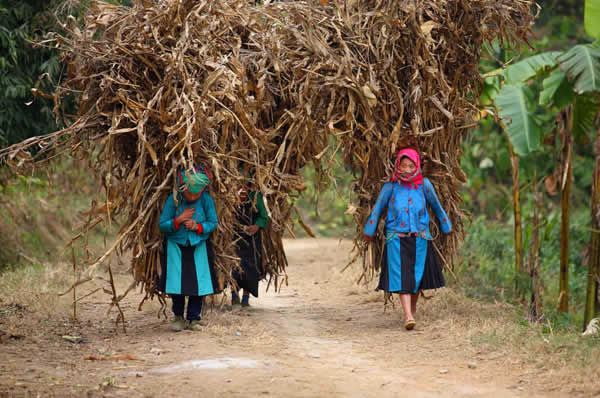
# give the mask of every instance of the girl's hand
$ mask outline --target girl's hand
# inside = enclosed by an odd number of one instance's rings
[[[190,219],[191,220],[188,220],[184,221],[184,225],[186,228],[187,229],[191,231],[195,231],[198,229],[198,225],[195,221]]]
[[[368,235],[364,234],[363,237],[366,242],[371,242],[373,241],[373,237],[372,237]]]
[[[247,227],[246,233],[251,236],[255,234],[259,229],[260,228],[256,225],[252,225]]]
[[[191,221],[193,216],[195,208],[187,208],[176,218],[179,225],[180,224],[185,224],[186,221]]]

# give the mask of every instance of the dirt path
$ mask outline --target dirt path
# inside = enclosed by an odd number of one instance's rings
[[[436,311],[444,297],[443,291],[422,306],[416,330],[409,332],[403,331],[400,312],[393,310],[384,313],[380,294],[353,285],[354,272],[339,274],[350,253],[350,244],[332,239],[287,241],[286,249],[290,263],[289,272],[290,285],[279,294],[263,291],[260,298],[252,300],[250,310],[212,311],[204,316],[205,330],[198,332],[170,333],[167,321],[156,319],[157,303],[148,303],[141,312],[135,311],[141,297],[131,293],[125,305],[129,324],[127,334],[115,331],[110,319],[105,316],[106,304],[102,295],[85,300],[80,306],[80,323],[74,325],[68,320],[51,319],[44,321],[23,309],[15,308],[8,324],[5,317],[0,317],[0,329],[7,333],[0,347],[0,396],[78,396],[177,397],[181,396],[224,397],[268,396],[285,397],[367,397],[374,396],[407,397],[510,397],[555,396],[535,385],[535,372],[522,368],[508,358],[473,347],[466,338],[445,332],[453,321],[452,314]],[[88,356],[113,358],[128,354],[136,360],[84,360]],[[84,338],[83,343],[73,344],[63,339],[63,334]],[[126,286],[128,275],[121,275],[119,284]]]

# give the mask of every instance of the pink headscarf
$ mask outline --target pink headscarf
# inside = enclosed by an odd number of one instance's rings
[[[423,184],[423,178],[421,168],[421,164],[420,157],[418,153],[415,149],[410,148],[406,148],[401,150],[397,153],[395,165],[394,173],[391,180],[392,182],[401,181],[404,185],[410,189],[416,189]],[[415,172],[409,175],[400,172],[399,167],[401,161],[405,156],[414,162],[416,166]]]

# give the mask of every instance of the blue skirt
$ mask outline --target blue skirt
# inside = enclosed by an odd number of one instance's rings
[[[206,240],[197,246],[183,246],[175,243],[169,244],[165,238],[164,241],[160,258],[161,262],[161,273],[159,281],[158,290],[164,293],[188,296],[201,296],[219,293],[222,290],[219,283],[216,270],[214,265],[215,261],[214,251],[210,240]],[[200,253],[203,257],[201,262],[198,262]],[[170,254],[170,250],[175,251]],[[199,254],[197,250],[201,250]]]
[[[437,256],[431,242],[420,237],[401,237],[395,236],[386,242],[380,279],[377,289],[392,293],[414,294],[421,290],[436,289],[445,286],[445,282]]]

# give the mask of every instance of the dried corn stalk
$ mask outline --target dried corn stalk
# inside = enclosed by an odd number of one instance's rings
[[[347,0],[274,3],[259,7],[249,6],[246,0],[159,0],[126,8],[96,1],[80,23],[72,17],[65,21],[65,31],[50,38],[46,44],[60,47],[69,75],[54,94],[57,114],[69,127],[48,136],[34,138],[0,152],[13,166],[56,153],[70,151],[89,156],[96,178],[103,185],[101,199],[94,202],[83,233],[99,223],[117,219],[122,227],[114,243],[95,263],[100,263],[112,252],[132,251],[133,278],[144,286],[149,297],[155,293],[161,235],[158,230],[159,213],[167,195],[175,189],[175,171],[195,164],[208,165],[215,177],[210,189],[218,208],[219,227],[212,237],[223,282],[239,262],[231,243],[236,239],[234,209],[241,203],[235,188],[244,181],[239,168],[253,172],[253,188],[263,192],[272,221],[264,238],[268,271],[277,283],[284,276],[286,261],[280,240],[289,223],[295,195],[304,185],[299,171],[310,162],[319,162],[339,150],[347,167],[357,176],[353,186],[357,199],[352,212],[357,225],[356,255],[364,257],[362,281],[371,278],[380,266],[382,244],[373,245],[372,255],[364,256],[367,246],[360,240],[362,228],[383,181],[388,180],[395,151],[412,138],[423,155],[426,175],[432,180],[454,225],[454,234],[435,240],[447,264],[451,264],[464,230],[464,214],[457,188],[466,178],[460,167],[460,143],[470,124],[481,85],[478,66],[483,44],[497,39],[506,44],[524,41],[533,21],[531,0]],[[77,116],[61,113],[65,99],[74,99],[80,104]],[[25,152],[34,147],[41,149],[34,158]]]

